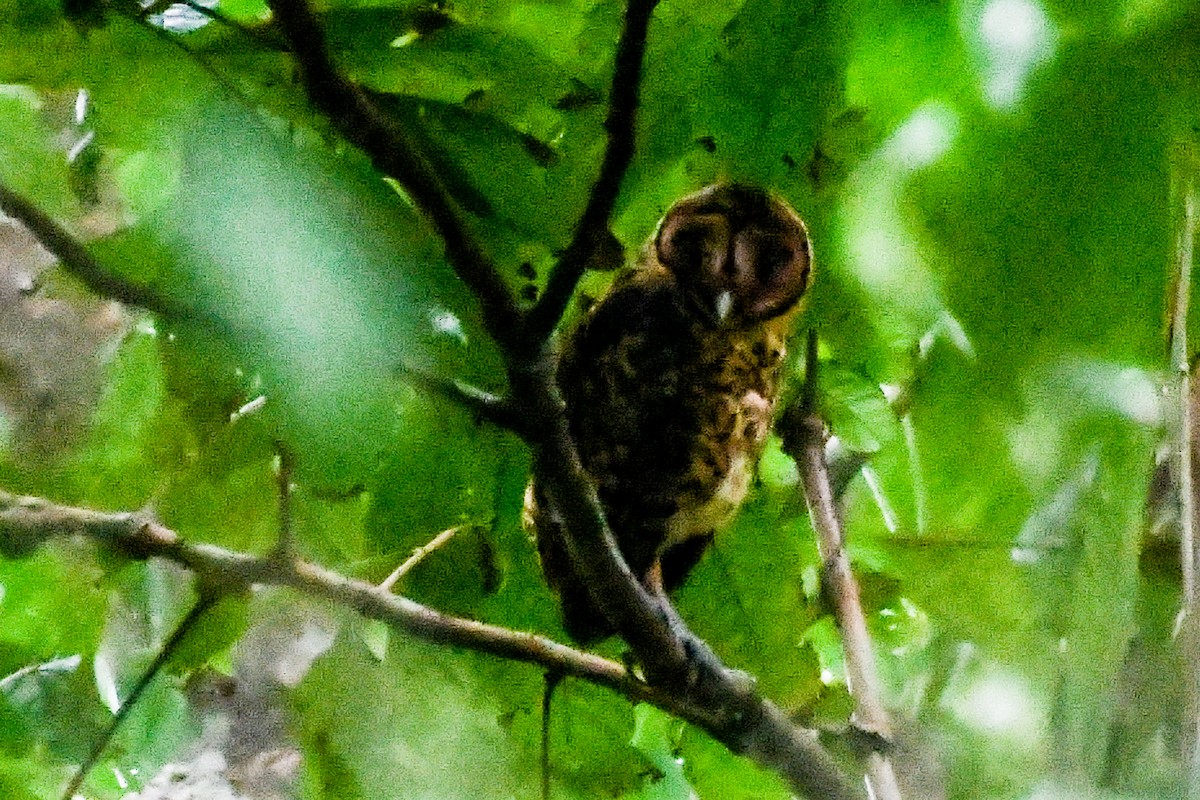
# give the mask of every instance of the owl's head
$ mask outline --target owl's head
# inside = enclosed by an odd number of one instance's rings
[[[795,307],[807,289],[813,258],[805,223],[785,201],[760,188],[734,183],[713,184],[678,201],[663,218],[654,243],[659,262],[670,271],[692,302],[714,326],[740,327],[776,317]]]

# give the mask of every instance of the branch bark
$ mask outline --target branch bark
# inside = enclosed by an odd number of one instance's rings
[[[244,591],[258,585],[279,585],[340,604],[418,638],[537,665],[608,688],[637,702],[648,702],[702,726],[711,723],[701,709],[690,708],[630,675],[623,665],[538,636],[444,614],[379,587],[343,575],[299,559],[282,559],[274,555],[258,557],[214,546],[184,542],[177,533],[143,512],[104,512],[52,503],[42,498],[19,496],[0,491],[0,556],[23,559],[51,540],[81,537],[137,559],[161,558],[191,570],[211,596]]]
[[[86,538],[138,559],[163,558],[187,568],[215,595],[243,591],[257,585],[280,585],[351,608],[366,617],[384,622],[395,630],[427,640],[531,664],[608,688],[634,701],[650,703],[693,724],[766,767],[775,769],[808,796],[841,800],[862,797],[847,785],[836,766],[811,735],[795,727],[778,708],[762,700],[747,704],[745,716],[733,718],[660,687],[635,678],[621,664],[577,650],[541,636],[447,615],[381,588],[348,577],[306,561],[253,556],[212,546],[187,544],[173,531],[143,512],[104,512],[55,504],[45,500],[0,492],[0,555],[10,558],[26,557],[49,540],[74,536]],[[742,686],[742,693],[753,698],[753,689]]]
[[[191,308],[162,296],[150,289],[131,282],[108,270],[98,262],[77,238],[32,202],[0,182],[0,210],[26,227],[46,250],[56,257],[64,269],[98,294],[128,305],[137,306],[170,319],[180,321],[197,321],[212,325],[214,320],[204,317]]]
[[[430,163],[412,143],[405,131],[358,87],[341,74],[328,51],[318,22],[306,0],[268,0],[268,5],[299,66],[305,90],[316,107],[327,115],[344,137],[364,151],[379,171],[398,180],[423,210],[446,246],[446,255],[455,272],[473,292],[480,303],[485,326],[492,337],[501,344],[513,344],[521,327],[521,316],[512,293],[490,257],[471,234],[460,211]]]
[[[859,588],[851,568],[825,453],[827,428],[817,409],[817,383],[818,361],[816,333],[810,330],[807,341],[805,385],[800,401],[787,408],[779,425],[785,452],[796,461],[802,478],[805,497],[823,564],[823,591],[833,608],[843,642],[848,688],[857,705],[851,722],[875,743],[867,759],[868,777],[872,797],[878,800],[900,800],[900,792],[890,761],[884,752],[892,737],[891,721],[882,701],[873,650],[860,598]]]
[[[704,729],[728,748],[783,776],[797,793],[807,797],[846,800],[863,796],[809,731],[796,727],[776,705],[758,695],[752,677],[724,666],[703,641],[694,635],[674,612],[654,599],[630,572],[607,525],[592,484],[582,466],[568,430],[567,421],[552,378],[552,362],[547,355],[540,371],[515,375],[511,384],[514,396],[543,402],[528,409],[535,419],[543,420],[538,437],[529,439],[536,475],[564,524],[564,537],[571,558],[599,607],[603,609],[643,665],[649,683],[691,707],[704,708],[711,721]]]
[[[543,295],[527,317],[525,339],[535,345],[545,342],[553,332],[587,267],[611,237],[609,222],[624,175],[633,157],[637,114],[649,21],[658,0],[630,0],[616,51],[610,94],[610,106],[604,125],[607,132],[607,145],[598,177],[590,193],[587,205],[577,224],[573,238],[549,278]]]

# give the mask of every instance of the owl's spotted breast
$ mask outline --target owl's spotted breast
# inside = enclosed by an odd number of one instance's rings
[[[564,343],[557,374],[573,436],[584,467],[593,481],[618,545],[630,567],[655,592],[669,591],[682,582],[716,532],[730,521],[747,494],[777,403],[786,342],[808,280],[810,255],[804,225],[789,207],[759,189],[716,186],[683,200],[668,215],[639,263],[618,277],[609,293],[587,313]],[[533,487],[529,507],[547,580],[560,595],[566,627],[574,639],[585,642],[612,632],[566,555],[560,521]]]

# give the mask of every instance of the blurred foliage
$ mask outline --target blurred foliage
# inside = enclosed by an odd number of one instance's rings
[[[843,496],[850,544],[899,732],[896,766],[911,798],[1179,797],[1182,685],[1171,628],[1180,599],[1173,541],[1150,536],[1145,499],[1165,427],[1166,325],[1174,232],[1171,147],[1200,137],[1200,4],[1190,0],[964,0],[954,3],[661,2],[651,25],[636,154],[615,213],[614,232],[633,251],[674,197],[719,177],[772,185],[810,222],[819,271],[807,320],[821,332],[823,408],[843,446],[867,459]],[[151,507],[187,539],[263,553],[276,541],[278,447],[296,455],[294,525],[300,549],[331,567],[376,581],[445,528],[459,532],[403,579],[403,592],[446,611],[562,637],[555,607],[518,520],[529,457],[517,440],[405,385],[400,367],[420,368],[500,391],[505,381],[472,299],[444,262],[441,245],[409,201],[312,112],[260,0],[219,0],[215,18],[179,4],[144,10],[129,0],[0,0],[0,177],[80,233],[108,267],[218,321],[212,328],[135,315],[90,358],[105,388],[86,428],[55,456],[34,458],[18,420],[54,407],[56,384],[21,371],[21,356],[54,342],[0,341],[0,487],[104,509]],[[303,759],[291,787],[306,798],[536,797],[542,679],[533,669],[412,641],[348,618],[296,624],[302,667],[286,678],[247,666],[252,643],[282,630],[259,595],[216,608],[154,687],[89,782],[87,797],[118,798],[211,737],[212,706],[194,699],[227,672],[240,681],[225,712],[268,699]],[[622,6],[595,0],[325,0],[318,13],[340,64],[413,132],[522,298],[534,295],[570,234],[602,155],[608,83]],[[53,798],[193,598],[188,579],[72,543],[0,563],[0,795]],[[836,744],[849,712],[839,642],[820,594],[817,555],[794,467],[773,445],[750,503],[679,594],[681,612],[730,664],[756,675],[764,692]],[[570,680],[557,690],[551,744],[556,797],[787,798],[783,784],[670,718]],[[31,296],[0,280],[0,313],[36,315],[47,301],[85,302],[69,278],[46,272]],[[608,276],[590,276],[583,291],[600,292]]]

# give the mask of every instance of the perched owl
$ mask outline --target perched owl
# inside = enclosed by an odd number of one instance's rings
[[[592,307],[563,343],[557,374],[574,440],[627,564],[652,593],[661,595],[679,586],[719,529],[731,520],[748,490],[777,402],[786,343],[809,281],[812,256],[805,225],[790,205],[761,189],[738,184],[715,184],[679,201],[669,211],[635,264],[617,277],[608,293]],[[546,579],[560,597],[565,627],[572,638],[584,644],[612,634],[612,629],[570,564],[557,515],[534,484],[527,495],[527,517],[535,533]]]

